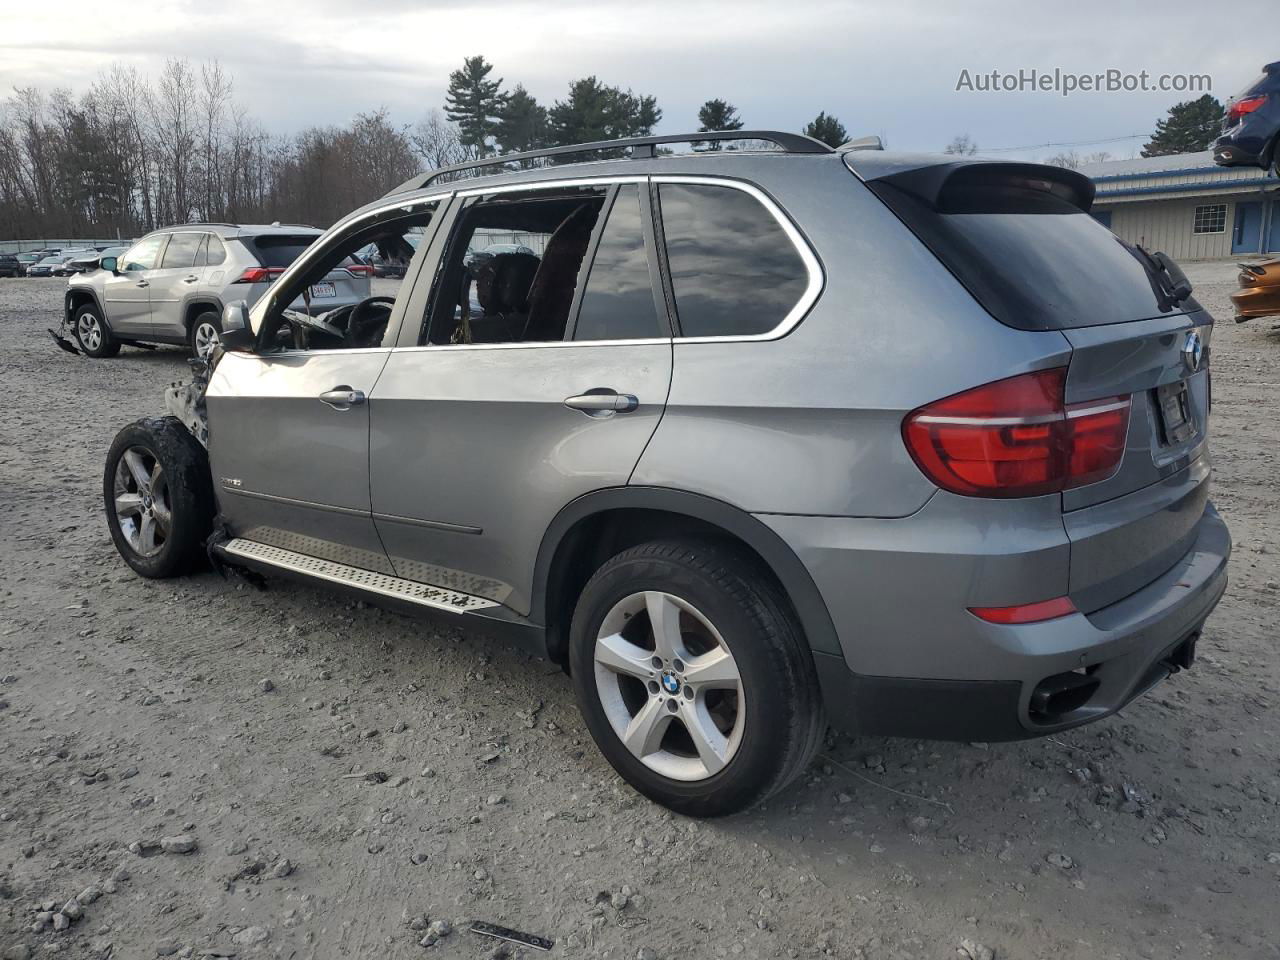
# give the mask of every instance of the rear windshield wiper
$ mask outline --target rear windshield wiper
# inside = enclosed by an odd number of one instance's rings
[[[1133,244],[1131,250],[1147,272],[1160,299],[1162,312],[1187,301],[1193,292],[1193,286],[1185,274],[1173,259],[1163,252],[1151,253],[1139,244]]]

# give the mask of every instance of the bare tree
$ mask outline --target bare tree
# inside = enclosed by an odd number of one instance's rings
[[[439,110],[432,108],[411,130],[409,138],[414,150],[424,161],[427,169],[437,169],[472,159],[474,152],[462,144],[457,126],[446,120]]]
[[[217,61],[201,64],[200,104],[201,116],[201,153],[203,189],[203,215],[205,219],[213,220],[225,217],[225,192],[223,164],[224,156],[222,141],[226,124],[226,113],[232,101],[232,83]]]
[[[967,156],[973,155],[978,153],[979,147],[972,139],[968,133],[955,136],[949,144],[944,148],[944,154]]]

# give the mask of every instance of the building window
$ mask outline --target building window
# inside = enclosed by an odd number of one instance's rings
[[[1212,204],[1195,207],[1193,226],[1193,234],[1215,234],[1225,232],[1227,204]]]

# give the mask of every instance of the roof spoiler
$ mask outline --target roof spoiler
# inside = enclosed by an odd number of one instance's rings
[[[841,152],[851,151],[870,150],[882,151],[885,149],[880,136],[870,135],[850,140],[840,145],[837,149]]]
[[[946,205],[950,197],[977,188],[1018,187],[1051,194],[1077,207],[1084,212],[1089,212],[1095,195],[1094,183],[1084,174],[1063,167],[1030,163],[967,160],[926,165],[888,174],[877,179],[911,194],[936,209]]]

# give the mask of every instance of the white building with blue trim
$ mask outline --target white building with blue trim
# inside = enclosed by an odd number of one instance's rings
[[[1280,179],[1254,167],[1223,167],[1215,165],[1210,152],[1085,164],[1079,169],[1096,184],[1093,215],[1124,240],[1141,244],[1148,249],[1164,251],[1177,260],[1225,258],[1280,252]]]

